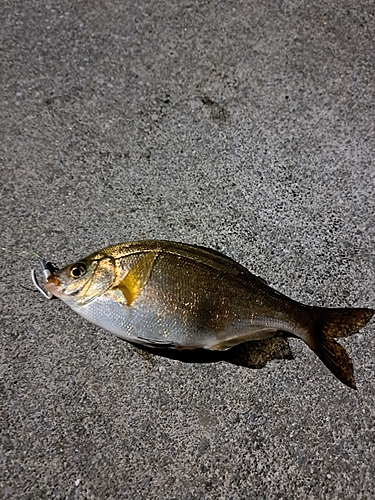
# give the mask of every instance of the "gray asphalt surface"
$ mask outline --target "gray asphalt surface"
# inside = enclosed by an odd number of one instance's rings
[[[291,357],[284,339],[277,339],[263,361],[251,368],[226,360],[209,363],[191,363],[146,353],[86,322],[58,300],[49,301],[29,289],[29,270],[37,265],[34,251],[62,266],[111,243],[142,238],[168,239],[209,246],[237,259],[277,289],[304,303],[326,306],[375,306],[374,282],[375,193],[375,13],[373,1],[128,1],[4,1],[1,10],[1,248],[1,352],[1,448],[0,497],[15,499],[59,498],[64,499],[375,499],[375,321],[358,334],[342,341],[354,362],[358,391],[353,391],[338,382],[301,340],[289,339]]]

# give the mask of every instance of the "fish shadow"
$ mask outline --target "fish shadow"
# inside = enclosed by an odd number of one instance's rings
[[[291,360],[293,357],[287,338],[287,334],[280,332],[271,338],[247,342],[243,343],[225,351],[213,351],[202,349],[183,350],[155,348],[133,344],[134,348],[141,357],[150,360],[155,356],[159,356],[180,361],[186,363],[216,363],[222,361],[236,365],[256,369],[263,368],[270,360]]]

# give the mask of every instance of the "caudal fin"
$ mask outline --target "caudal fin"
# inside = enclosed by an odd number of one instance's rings
[[[334,338],[347,337],[357,332],[369,322],[375,311],[372,309],[360,309],[340,308],[334,309],[313,307],[313,314],[315,321],[308,335],[304,340],[333,374],[342,382],[349,387],[356,389],[356,385],[354,375],[352,361],[344,348]]]

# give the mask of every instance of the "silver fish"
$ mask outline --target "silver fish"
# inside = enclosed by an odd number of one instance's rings
[[[122,243],[107,247],[59,270],[52,271],[44,285],[47,292],[61,299],[75,311],[89,321],[130,342],[161,348],[225,350],[244,342],[271,337],[280,331],[289,333],[301,339],[311,348],[338,379],[350,387],[355,388],[355,382],[352,363],[346,351],[335,339],[348,336],[360,330],[373,316],[375,310],[363,308],[324,308],[304,305],[272,289],[261,279],[233,260],[216,251],[197,246],[165,241],[151,240]]]

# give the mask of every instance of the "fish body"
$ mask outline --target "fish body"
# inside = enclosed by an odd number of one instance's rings
[[[240,343],[270,337],[279,331],[287,332],[304,340],[338,378],[347,385],[355,387],[352,363],[344,348],[333,339],[348,336],[362,328],[372,317],[374,309],[329,309],[304,305],[272,289],[260,278],[232,259],[216,251],[197,246],[167,241],[150,240],[123,243],[107,247],[79,261],[51,274],[45,284],[46,290],[64,301],[75,311],[89,321],[131,342],[161,348],[225,350]]]

